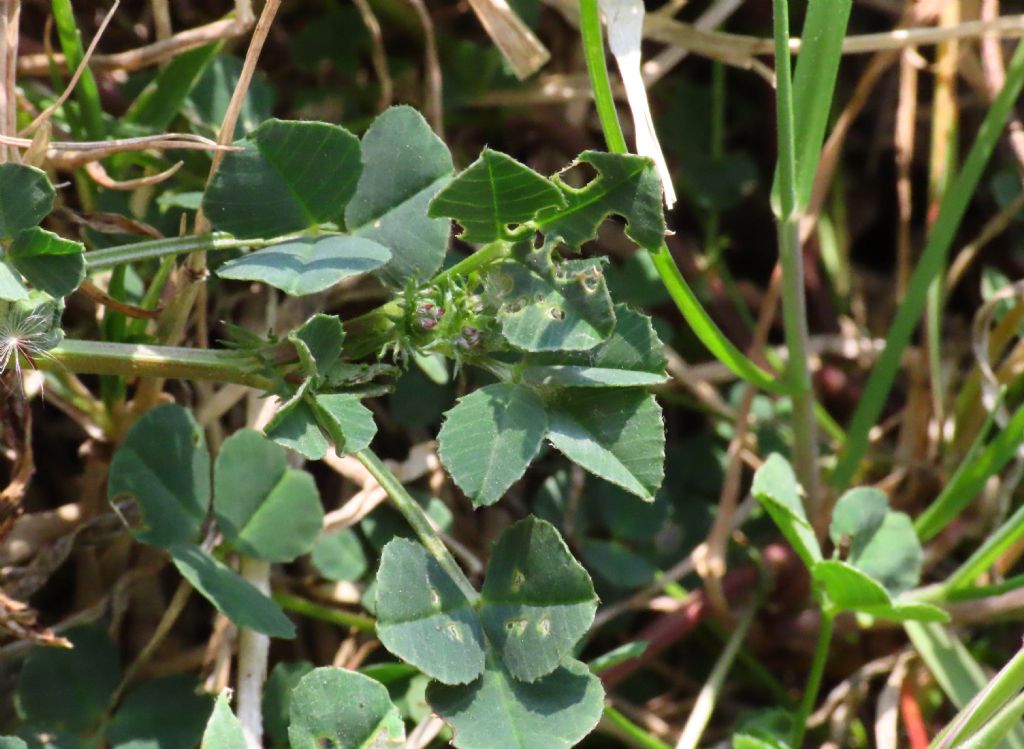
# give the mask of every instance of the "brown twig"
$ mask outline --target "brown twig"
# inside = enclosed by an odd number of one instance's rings
[[[390,74],[387,53],[384,43],[380,22],[368,0],[354,0],[354,3],[371,38],[372,50],[371,60],[381,89],[378,101],[378,110],[382,111],[390,106],[393,100],[393,84]]]
[[[421,25],[424,35],[424,66],[425,88],[424,107],[427,119],[438,136],[444,137],[443,107],[442,98],[442,76],[437,47],[437,43],[434,25],[427,8],[423,0],[407,0],[408,4],[412,7]]]

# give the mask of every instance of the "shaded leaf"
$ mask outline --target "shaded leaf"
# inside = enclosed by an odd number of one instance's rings
[[[0,300],[9,301],[21,301],[28,298],[29,291],[23,282],[19,273],[7,262],[6,258],[0,257]]]
[[[28,749],[28,745],[21,738],[10,736],[0,737],[0,749]]]
[[[405,745],[405,729],[399,712],[391,702],[386,688],[374,680],[359,673],[338,668],[326,667],[313,670],[299,681],[291,696],[289,736],[291,749],[402,749]]]
[[[64,239],[49,231],[33,227],[18,234],[8,250],[7,257],[11,263],[33,287],[47,293],[56,298],[67,296],[79,286],[85,277],[84,247],[81,243]]]
[[[112,749],[194,749],[202,739],[205,725],[211,713],[212,699],[207,695],[197,693],[198,684],[192,676],[176,675],[145,682],[127,694],[109,725],[107,737]]]
[[[510,674],[519,680],[531,682],[552,672],[589,629],[597,609],[597,598],[590,578],[586,571],[574,558],[555,527],[545,521],[529,516],[507,529],[494,546],[483,585],[480,615],[488,639]]]
[[[216,460],[214,476],[215,499],[214,508],[217,523],[226,540],[248,556],[270,562],[289,562],[312,549],[323,525],[323,512],[319,492],[311,474],[287,467],[285,450],[252,428],[236,431],[224,441]]]
[[[68,630],[65,635],[74,648],[40,647],[30,651],[18,676],[15,699],[19,715],[27,723],[52,729],[65,729],[74,733],[89,728],[101,717],[120,679],[121,669],[120,658],[116,647],[105,630],[97,626],[87,625]]]
[[[426,214],[429,203],[441,188],[450,181],[454,168],[448,148],[417,111],[407,106],[394,106],[380,115],[363,136],[362,145],[363,170],[355,193],[348,205],[345,214],[346,226],[354,235],[370,239],[390,249],[392,258],[380,272],[391,283],[400,284],[409,278],[428,279],[441,267],[449,243],[450,223],[442,218],[432,218]]]
[[[432,681],[427,690],[427,699],[439,716],[453,727],[453,745],[464,749],[570,749],[595,727],[602,713],[604,694],[599,678],[590,673],[586,665],[573,659],[568,659],[552,673],[532,683],[518,682],[494,662],[489,662],[483,675],[469,685],[449,686]]]
[[[23,231],[36,226],[47,216],[52,209],[55,196],[55,191],[45,173],[41,170],[34,167],[12,163],[0,164],[0,240],[12,239]]]
[[[319,238],[304,238],[266,247],[225,263],[216,270],[220,278],[263,282],[294,296],[308,295],[322,291],[349,277],[366,273],[381,267],[391,257],[388,249],[368,239],[339,235],[332,235]]]
[[[306,375],[324,378],[340,357],[345,335],[341,321],[337,316],[317,313],[300,326],[288,333],[287,338],[295,347]]]
[[[372,412],[360,402],[359,396],[350,394],[337,393],[317,395],[315,399],[321,424],[331,438],[334,448],[338,455],[358,452],[369,446],[376,433],[376,426]]]
[[[484,642],[482,629],[472,604],[421,544],[396,537],[384,547],[376,580],[377,635],[388,650],[438,681],[450,684],[463,684],[478,678],[484,667]]]
[[[280,405],[274,415],[264,429],[266,436],[278,444],[295,451],[310,460],[319,460],[326,454],[329,444],[318,423],[315,408],[309,403],[308,396],[312,380],[308,378],[289,399]]]
[[[506,261],[488,273],[485,279],[487,293],[499,307],[497,316],[504,336],[512,346],[525,351],[575,351],[592,349],[610,336],[615,326],[615,314],[603,273],[601,260],[575,260],[553,263],[546,248],[525,258],[524,262]]]
[[[203,734],[200,749],[247,749],[247,744],[241,724],[232,711],[229,699],[230,691],[223,691],[217,697],[210,717]]]
[[[814,532],[806,517],[801,497],[802,490],[790,465],[781,455],[772,454],[757,471],[754,477],[751,492],[768,513],[806,565],[810,567],[822,559],[822,554]]]
[[[552,353],[532,354],[525,357],[522,375],[525,381],[543,385],[578,387],[625,387],[657,385],[668,380],[665,370],[667,363],[663,350],[663,345],[656,335],[649,317],[620,303],[614,307],[615,325],[609,338],[589,351],[577,353]]]
[[[270,120],[263,123],[246,138],[238,143],[244,150],[226,154],[203,199],[203,209],[213,227],[243,238],[278,236],[340,219],[346,204],[355,191],[361,170],[359,140],[342,127],[320,122]]]
[[[564,197],[564,207],[547,209],[538,214],[536,223],[539,230],[549,238],[556,237],[572,248],[577,250],[585,242],[596,238],[598,227],[611,214],[622,216],[626,221],[625,233],[640,246],[650,250],[658,248],[663,243],[666,228],[662,211],[660,182],[652,161],[645,157],[627,154],[614,154],[595,151],[586,151],[578,157],[577,162],[588,164],[597,170],[599,175],[582,188],[574,188],[556,176],[554,180]]]
[[[485,243],[500,240],[513,241],[521,233],[516,231],[518,225],[530,221],[541,210],[565,205],[565,200],[556,186],[551,181],[507,155],[485,148],[478,159],[460,174],[430,202],[429,216],[454,218],[463,228],[461,239],[467,242]]]
[[[355,581],[362,577],[368,567],[367,558],[357,534],[350,528],[344,528],[339,531],[322,534],[312,549],[311,561],[324,578],[335,581]]]
[[[290,639],[295,636],[294,626],[278,605],[224,564],[214,559],[198,547],[189,545],[179,545],[170,548],[173,564],[196,590],[236,624],[274,637]]]
[[[112,459],[108,484],[108,497],[112,503],[125,498],[135,499],[141,512],[142,526],[132,531],[140,542],[163,547],[195,541],[210,505],[210,459],[203,432],[189,411],[175,404],[166,404],[151,410],[142,416],[132,427]]]
[[[263,691],[262,706],[265,731],[273,748],[288,749],[288,728],[290,707],[292,692],[302,678],[314,669],[313,664],[307,661],[299,661],[293,662],[281,661],[274,666],[268,677]]]
[[[604,391],[590,388],[574,388],[559,391],[548,403],[548,440],[566,457],[592,473],[648,501],[652,501],[663,480],[665,442],[661,410],[653,396],[633,390]]]
[[[540,450],[547,427],[543,403],[533,390],[523,385],[493,384],[477,390],[460,400],[448,413],[438,436],[440,459],[458,486],[477,506],[493,504],[519,479]]]
[[[913,588],[919,583],[923,564],[923,550],[910,518],[904,513],[889,511],[881,526],[861,544],[859,538],[848,559],[851,564],[880,583],[894,596]]]
[[[882,491],[872,487],[858,487],[845,492],[836,503],[832,515],[829,532],[831,539],[836,546],[849,545],[854,549],[861,548],[880,528],[888,512],[888,496]]]

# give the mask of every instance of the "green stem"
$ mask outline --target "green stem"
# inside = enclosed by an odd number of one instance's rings
[[[371,450],[367,448],[354,455],[368,470],[391,499],[396,509],[401,513],[428,551],[460,589],[470,602],[478,601],[479,595],[448,549],[432,522],[423,509],[407,491],[404,486],[377,455]]]
[[[277,382],[261,373],[264,363],[251,355],[234,351],[195,349],[191,348],[65,339],[61,344],[35,359],[35,365],[44,370],[65,370],[79,374],[119,375],[126,377],[149,377],[203,380],[244,385],[262,389],[273,389]]]
[[[510,245],[503,241],[496,241],[482,247],[446,270],[439,273],[432,280],[431,284],[437,284],[455,277],[465,277],[501,259],[509,253]]]
[[[628,149],[618,118],[607,68],[604,42],[598,5],[598,0],[580,0],[580,24],[584,53],[592,87],[596,107],[608,149],[613,153],[627,153]]]
[[[73,74],[84,57],[85,51],[73,12],[70,0],[52,0],[53,16],[60,44],[65,56],[69,76]],[[81,112],[85,134],[91,140],[103,140],[106,136],[98,88],[95,78],[90,69],[86,68],[78,81],[75,96]]]
[[[346,628],[353,628],[359,631],[371,633],[375,631],[375,620],[371,617],[340,609],[319,604],[304,598],[283,592],[274,592],[273,599],[285,609],[304,616]]]
[[[782,274],[782,295],[783,321],[789,357],[787,379],[792,388],[795,469],[807,495],[808,515],[813,523],[820,522],[817,483],[818,450],[812,386],[807,352],[808,342],[803,260],[799,229],[801,215],[797,208],[796,158],[794,114],[789,34],[788,0],[774,0],[774,29],[776,60],[776,88],[778,144],[779,208],[779,255]]]
[[[210,233],[212,234],[194,235],[141,242],[90,251],[85,254],[87,272],[95,272],[134,262],[161,258],[194,252],[262,247],[280,242],[283,238],[265,239],[237,239],[227,233]]]
[[[604,710],[604,721],[610,728],[609,732],[620,734],[622,739],[631,745],[645,749],[671,749],[670,745],[651,735],[611,705],[607,705]]]
[[[818,638],[808,679],[792,731],[790,744],[794,749],[798,749],[802,746],[807,722],[818,697],[831,642],[833,630],[834,615],[831,611],[822,610]]]

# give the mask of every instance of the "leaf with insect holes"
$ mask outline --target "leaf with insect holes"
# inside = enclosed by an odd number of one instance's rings
[[[597,606],[597,599],[591,579],[585,569],[575,560],[555,527],[545,521],[530,516],[508,528],[494,545],[481,594],[480,617],[488,639],[509,673],[521,681],[532,682],[552,672],[585,634],[593,621]]]
[[[47,293],[56,298],[67,296],[79,287],[85,276],[84,246],[78,242],[66,240],[51,232],[38,228],[31,228],[17,234],[8,251],[7,257],[10,262],[33,287]]]
[[[665,439],[661,409],[652,395],[631,389],[609,391],[591,388],[567,388],[558,390],[547,403],[549,425],[547,436],[552,445],[571,460],[592,473],[647,501],[652,501],[661,485],[664,474]]]
[[[295,627],[275,601],[265,595],[231,569],[195,545],[176,545],[169,549],[175,567],[195,589],[235,624],[278,638],[291,639],[295,637]]]
[[[303,677],[293,691],[290,700],[290,723],[288,732],[290,749],[402,749],[405,745],[405,727],[400,713],[391,701],[387,688],[373,679],[356,672],[334,667],[316,668]]]
[[[600,681],[583,663],[568,657],[555,671],[532,683],[517,681],[492,658],[481,677],[469,685],[449,686],[432,681],[427,690],[427,700],[436,713],[454,729],[453,745],[461,749],[568,749],[575,745],[597,725],[604,707],[604,692]]]
[[[108,484],[108,498],[113,504],[124,498],[134,499],[141,513],[141,527],[133,529],[134,536],[140,542],[165,548],[177,544],[195,542],[210,505],[210,460],[203,431],[189,411],[175,404],[165,404],[147,412],[132,426],[111,462]]]
[[[626,220],[625,233],[640,246],[653,251],[663,243],[666,229],[662,208],[660,180],[651,160],[640,156],[587,151],[578,156],[577,163],[588,164],[597,170],[597,176],[582,188],[573,188],[557,176],[553,180],[563,195],[564,207],[550,207],[540,212],[536,219],[537,229],[549,239],[558,238],[573,249],[579,249],[583,243],[596,238],[598,228],[609,215],[619,215]]]
[[[340,220],[346,205],[354,193],[362,169],[359,139],[342,127],[321,122],[284,121],[272,119],[263,123],[238,144],[243,150],[226,154],[203,199],[203,211],[215,229],[228,232],[240,238],[273,237],[314,228],[321,224]]]
[[[345,224],[353,235],[373,240],[389,248],[392,258],[379,273],[392,284],[401,284],[410,279],[427,280],[441,267],[449,243],[450,225],[445,219],[428,216],[428,205],[438,192],[451,181],[455,169],[448,148],[417,111],[407,106],[394,106],[379,115],[364,135],[362,141],[362,172],[354,195],[346,208]]]
[[[214,471],[214,511],[218,526],[227,541],[245,555],[270,562],[290,562],[311,550],[319,535],[323,522],[323,511],[320,495],[312,476],[308,472],[288,467],[285,450],[254,429],[244,429],[236,432],[224,441],[217,456]]]
[[[755,473],[751,493],[768,513],[805,564],[809,568],[822,559],[822,553],[813,529],[807,519],[801,497],[801,488],[789,463],[780,455],[773,453]]]
[[[447,684],[463,684],[478,678],[484,667],[484,640],[481,626],[471,602],[421,544],[397,537],[384,547],[377,576],[376,607],[378,636],[388,650],[433,678]]]
[[[375,242],[357,237],[331,235],[319,238],[302,238],[264,248],[227,262],[217,269],[217,275],[224,279],[258,281],[279,289],[292,296],[303,296],[323,291],[347,278],[367,273],[383,266],[391,257],[390,250]]]
[[[55,191],[45,172],[34,167],[13,163],[0,164],[0,240],[8,240],[15,237],[23,231],[38,225],[52,210],[55,197]]]
[[[668,378],[665,372],[667,361],[663,351],[663,345],[656,335],[649,317],[623,304],[614,307],[616,324],[608,339],[594,348],[585,352],[528,354],[524,359],[525,366],[522,372],[524,381],[543,386],[578,387],[627,387],[650,386],[665,382]]]
[[[454,218],[463,228],[461,239],[467,242],[487,243],[499,240],[511,241],[521,237],[522,231],[517,231],[519,225],[532,220],[537,213],[546,209],[555,209],[565,205],[565,200],[557,187],[551,181],[505,154],[485,148],[478,160],[462,172],[431,201],[429,208],[429,216]]]
[[[849,552],[847,560],[851,565],[881,584],[892,596],[909,590],[919,583],[923,561],[923,553],[918,536],[909,517],[905,513],[889,511],[887,495],[877,489],[864,487],[849,490],[836,503],[830,528],[830,536],[837,546],[849,544]]]
[[[582,351],[592,349],[610,336],[615,327],[615,313],[603,272],[601,259],[586,259],[552,262],[549,249],[545,248],[513,260],[502,262],[485,275],[485,292],[498,308],[497,317],[504,337],[514,347],[527,352],[563,351]]]
[[[247,749],[248,745],[240,722],[231,710],[229,696],[231,691],[225,690],[220,693],[216,699],[215,705],[204,732],[200,749]]]
[[[881,619],[897,621],[947,622],[950,618],[945,611],[928,603],[891,597],[881,584],[866,574],[847,563],[839,560],[823,560],[815,563],[811,568],[812,577],[824,592],[827,606],[836,611],[853,611]]]
[[[446,415],[445,421],[438,435],[439,457],[459,488],[478,506],[493,504],[521,477],[541,448],[547,427],[544,404],[532,389],[526,386],[499,383],[482,387],[460,400]]]

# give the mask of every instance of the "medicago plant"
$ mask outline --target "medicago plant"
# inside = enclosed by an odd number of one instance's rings
[[[651,502],[663,481],[664,441],[661,409],[646,387],[665,381],[663,349],[647,315],[611,298],[603,259],[579,253],[610,215],[625,219],[624,233],[642,247],[658,247],[665,232],[658,178],[648,158],[587,151],[577,161],[594,175],[578,188],[569,173],[546,177],[489,148],[457,174],[447,148],[416,110],[399,105],[380,114],[360,139],[341,127],[320,122],[266,120],[226,155],[201,200],[211,233],[115,246],[88,252],[35,226],[52,208],[53,190],[42,171],[19,164],[0,165],[0,193],[6,196],[3,233],[10,241],[3,260],[7,366],[64,372],[182,377],[255,386],[280,403],[262,432],[245,428],[225,438],[214,459],[194,415],[181,405],[158,405],[135,419],[111,463],[107,496],[124,515],[137,541],[166,550],[180,573],[238,627],[278,638],[294,637],[294,627],[277,604],[222,562],[229,553],[262,563],[287,563],[318,548],[324,519],[320,496],[310,473],[289,466],[289,451],[310,460],[353,454],[379,482],[419,538],[393,540],[383,548],[372,602],[379,639],[389,651],[431,678],[426,701],[451,726],[458,746],[572,746],[594,727],[604,708],[601,682],[573,655],[593,620],[598,601],[590,578],[550,522],[528,516],[497,539],[480,590],[470,583],[428,515],[369,447],[376,431],[373,416],[360,399],[385,389],[398,368],[445,360],[487,372],[494,381],[465,395],[448,411],[438,438],[440,461],[475,506],[497,503],[548,443],[582,468],[631,493],[637,502]],[[225,349],[201,350],[63,338],[53,309],[90,274],[204,251],[222,281],[261,283],[298,298],[373,272],[392,292],[390,301],[349,321],[317,312],[284,335],[264,338],[239,327]],[[401,746],[404,728],[378,686],[363,676],[315,670],[298,684],[289,727],[291,746]],[[350,691],[367,710],[325,732],[316,713],[344,701],[334,690]],[[454,218],[463,241],[482,246],[443,270]],[[327,168],[331,179],[310,178]]]

